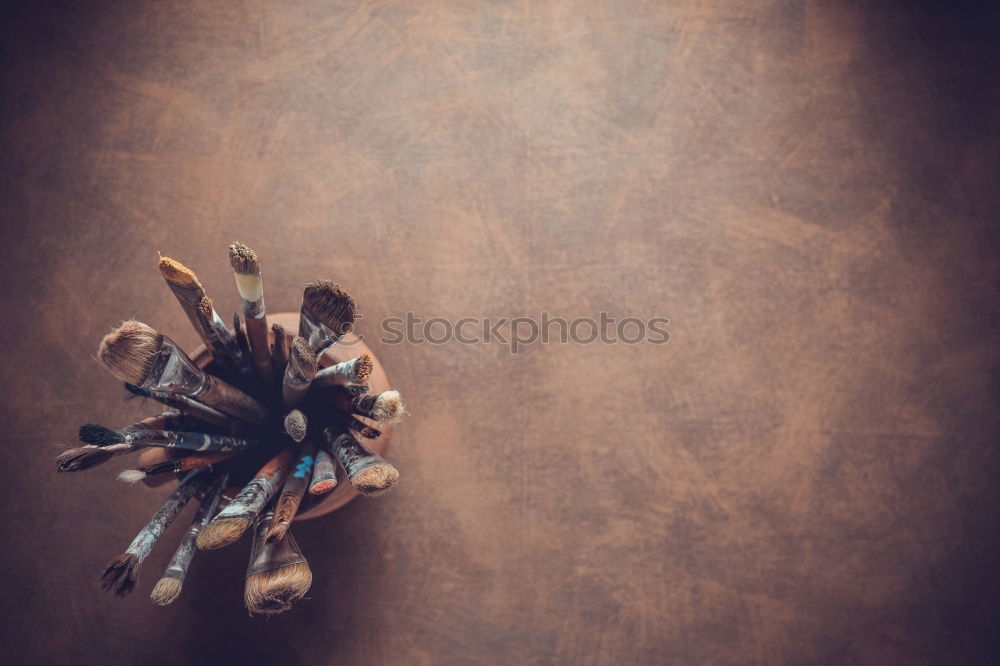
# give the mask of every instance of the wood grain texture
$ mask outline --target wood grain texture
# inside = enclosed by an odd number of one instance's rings
[[[925,2],[469,1],[96,1],[6,9],[0,44],[0,177],[3,301],[0,425],[7,602],[0,606],[5,656],[17,663],[217,664],[256,660],[286,664],[984,664],[997,662],[998,429],[997,88],[995,18]],[[421,316],[665,316],[671,319],[669,345],[531,345],[515,357],[502,345],[372,345],[411,407],[388,456],[402,475],[395,490],[294,529],[315,575],[311,592],[292,612],[266,622],[248,618],[240,604],[249,543],[198,555],[175,605],[155,609],[145,598],[190,518],[179,519],[147,561],[137,592],[123,602],[100,592],[97,573],[170,492],[127,487],[113,480],[124,459],[85,473],[57,476],[51,459],[84,422],[130,423],[147,414],[91,357],[102,334],[133,315],[192,349],[198,340],[156,270],[157,249],[196,270],[224,320],[240,307],[225,248],[238,238],[260,253],[270,309],[296,310],[305,281],[329,276],[347,287],[365,315],[358,328],[377,339],[379,320],[412,311]]]

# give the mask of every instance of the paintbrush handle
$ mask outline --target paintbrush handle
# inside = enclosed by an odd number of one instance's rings
[[[137,535],[126,551],[136,557],[140,563],[146,558],[158,539],[165,531],[177,516],[186,504],[202,487],[204,481],[199,472],[193,472],[186,476]]]
[[[228,435],[223,435],[194,432],[150,429],[126,433],[126,442],[142,446],[153,446],[198,451],[231,452],[241,452],[266,445],[264,441],[236,437]]]

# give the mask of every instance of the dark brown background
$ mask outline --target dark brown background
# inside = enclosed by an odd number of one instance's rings
[[[186,663],[421,664],[964,664],[993,662],[997,627],[997,279],[997,74],[993,18],[924,4],[789,2],[96,2],[8,11],[2,49],[2,445],[5,588],[0,614],[5,657],[20,663],[135,664]],[[180,530],[150,557],[137,591],[123,602],[101,592],[95,578],[107,559],[121,551],[164,494],[114,482],[120,463],[75,476],[55,476],[51,458],[85,420],[125,424],[144,413],[91,358],[108,327],[134,314],[190,346],[196,340],[154,267],[158,249],[194,267],[224,312],[238,307],[224,247],[235,238],[262,254],[271,309],[294,309],[306,280],[328,275],[345,283],[362,306],[370,340],[380,319],[412,311],[423,316],[611,315],[669,316],[672,339],[666,346],[536,345],[514,357],[501,345],[375,346],[411,408],[391,455],[403,474],[397,491],[295,529],[316,573],[312,592],[294,611],[269,621],[248,618],[240,603],[247,544],[197,557],[180,602],[160,610],[145,599]]]

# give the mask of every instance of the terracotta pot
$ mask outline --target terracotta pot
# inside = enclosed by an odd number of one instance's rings
[[[374,369],[368,381],[372,393],[380,393],[391,388],[388,378],[380,362],[367,344],[352,333],[345,336],[341,344],[335,345],[324,352],[319,360],[320,368],[325,367],[354,358],[364,352],[371,354],[374,362]],[[359,494],[343,475],[343,470],[338,467],[338,484],[331,493],[296,516],[295,521],[306,520],[323,516],[344,506]],[[289,344],[299,328],[299,313],[267,313],[268,324],[278,323],[285,328]],[[393,427],[380,424],[359,416],[360,420],[381,430],[382,434],[377,440],[364,440],[366,446],[385,457]],[[211,357],[203,345],[193,350],[190,355],[193,361],[200,367],[204,368],[211,361]],[[169,480],[169,478],[152,477],[150,485],[158,485]],[[147,455],[162,457],[162,450],[156,451],[150,450]],[[269,341],[273,345],[273,335],[269,330]],[[140,455],[139,464],[147,464]]]

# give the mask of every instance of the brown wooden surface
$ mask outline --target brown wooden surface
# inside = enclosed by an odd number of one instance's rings
[[[8,11],[0,41],[3,324],[0,328],[4,583],[0,620],[5,662],[99,664],[996,664],[997,528],[997,120],[995,22],[926,3],[541,1],[537,2],[97,2]],[[403,474],[396,491],[294,528],[314,571],[313,591],[294,611],[269,621],[248,618],[241,604],[248,543],[196,557],[180,601],[163,610],[145,599],[184,528],[175,525],[147,563],[135,594],[122,602],[99,590],[97,574],[129,541],[165,494],[115,483],[119,460],[85,474],[56,476],[51,459],[86,420],[126,425],[145,413],[92,358],[101,335],[123,318],[137,315],[191,348],[197,339],[156,270],[156,249],[195,269],[222,314],[238,308],[225,246],[238,238],[261,254],[271,309],[295,309],[305,280],[329,276],[345,283],[362,307],[361,331],[377,337],[379,320],[411,310],[423,316],[667,315],[673,339],[666,346],[536,345],[513,357],[502,345],[375,346],[413,413],[397,430],[390,458]]]

